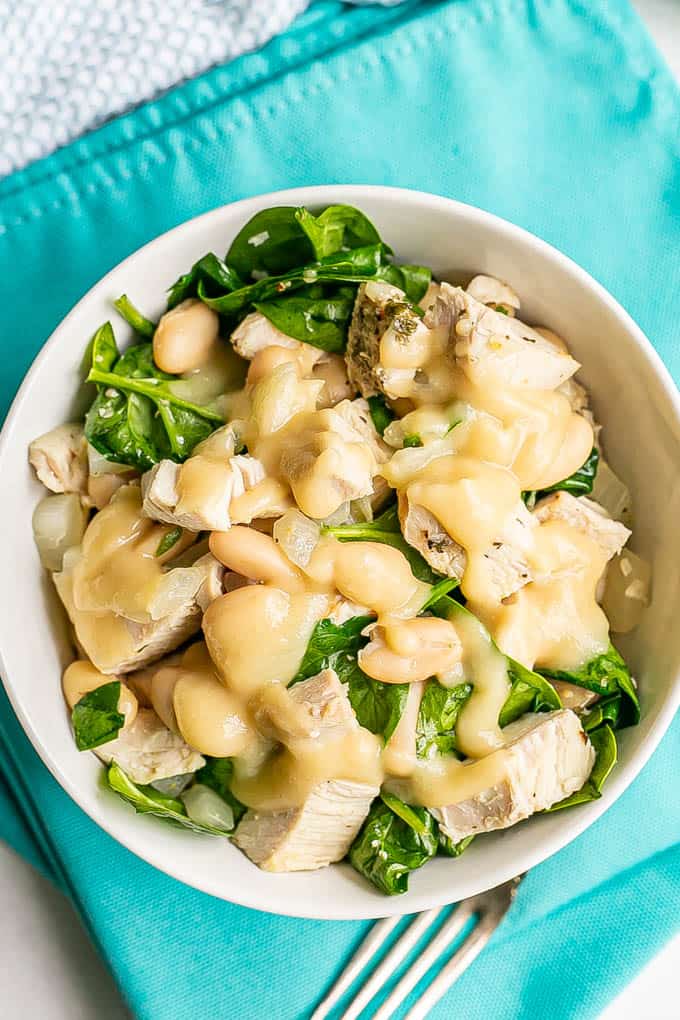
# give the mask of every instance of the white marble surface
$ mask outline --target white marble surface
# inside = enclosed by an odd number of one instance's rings
[[[2,962],[2,986],[0,1016],[5,1020],[33,1017],[43,1020],[130,1020],[130,1016],[110,976],[67,900],[28,865],[4,845],[0,844],[0,958]],[[619,995],[604,1012],[600,1020],[673,1020],[678,1017],[677,975],[680,970],[680,938],[679,934]],[[680,79],[680,0],[637,0],[637,6],[674,72]]]

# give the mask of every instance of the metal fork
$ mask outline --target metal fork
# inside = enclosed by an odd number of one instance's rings
[[[385,1001],[372,1015],[372,1020],[387,1020],[396,1010],[460,934],[471,919],[476,917],[477,923],[426,988],[416,1003],[405,1016],[403,1020],[423,1020],[451,986],[482,950],[511,905],[522,875],[493,889],[460,902],[421,953],[401,978]],[[418,914],[364,983],[343,1014],[341,1020],[355,1020],[399,967],[427,931],[434,926],[444,908],[434,908]],[[310,1020],[323,1020],[338,1003],[380,949],[401,920],[399,915],[376,922],[340,976],[313,1013]]]

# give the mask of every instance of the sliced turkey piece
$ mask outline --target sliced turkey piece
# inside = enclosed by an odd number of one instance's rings
[[[303,804],[298,807],[279,811],[247,811],[236,830],[234,841],[252,861],[264,870],[279,872],[317,869],[342,859],[347,853],[379,791],[377,786],[337,778],[325,781],[313,788]],[[337,739],[350,728],[358,726],[345,691],[333,669],[324,671],[290,688],[289,692],[296,705],[308,718],[312,736],[315,732],[324,739]],[[286,740],[286,733],[279,731],[279,736]]]
[[[229,508],[231,500],[251,489],[265,478],[265,470],[260,461],[248,455],[234,455],[227,460],[228,470],[220,473],[219,481],[201,508],[188,511],[182,509],[179,483],[182,466],[170,460],[162,460],[142,477],[143,513],[150,518],[195,532],[216,530],[223,531],[231,527]]]
[[[520,308],[520,301],[515,291],[506,283],[494,277],[481,274],[474,277],[467,286],[466,291],[476,300],[486,305],[500,305],[506,309],[508,314],[514,315],[516,309]]]
[[[36,472],[38,479],[51,491],[56,493],[73,492],[83,494],[87,492],[88,469],[87,444],[82,426],[76,423],[72,423],[59,426],[34,440],[29,444],[29,460]]]
[[[447,807],[431,809],[445,834],[454,842],[476,834],[507,828],[539,811],[547,809],[580,789],[589,777],[595,761],[595,752],[575,713],[567,709],[547,713],[526,715],[502,730],[506,745],[483,760],[497,773],[493,784],[472,797]],[[477,767],[477,762],[466,767]]]
[[[236,352],[245,359],[251,360],[261,351],[271,346],[281,347],[293,350],[305,350],[309,346],[285,334],[260,312],[252,312],[246,316],[236,329],[232,333],[230,338]],[[322,357],[323,353],[320,349],[317,356]]]
[[[403,534],[406,541],[418,551],[432,568],[439,573],[462,580],[467,564],[466,552],[446,531],[434,515],[424,507],[410,502],[406,494],[399,495],[399,514]],[[491,577],[495,598],[499,601],[517,591],[534,578],[527,560],[527,544],[530,539],[530,530],[537,525],[523,503],[519,502],[514,513],[496,540],[485,554],[491,566]]]
[[[630,537],[631,531],[622,523],[612,519],[604,508],[594,501],[584,497],[576,497],[565,491],[560,491],[546,497],[538,502],[533,511],[534,517],[541,523],[553,520],[560,520],[581,532],[597,543],[610,559],[619,553]]]
[[[194,772],[205,764],[205,759],[179,736],[168,729],[152,709],[140,708],[133,724],[128,728],[121,730],[117,738],[96,748],[95,752],[104,763],[115,761],[134,783],[145,785],[163,779]]]
[[[273,688],[279,697],[273,700],[261,699],[258,707],[256,698],[255,716],[258,729],[267,736],[286,745],[289,741],[301,738],[338,737],[358,725],[345,690],[334,670],[326,669],[312,677],[287,688]]]
[[[109,612],[90,612],[76,609],[73,601],[72,578],[68,570],[53,575],[55,585],[73,625],[78,645],[98,670],[107,674],[120,674],[139,669],[156,661],[174,650],[191,637],[200,629],[203,612],[211,600],[221,594],[222,565],[208,553],[200,558],[191,567],[197,571],[193,593],[177,608],[167,615],[142,623]]]
[[[491,377],[505,385],[553,390],[561,385],[581,367],[569,354],[558,349],[536,331],[519,320],[497,312],[479,301],[463,289],[442,283],[437,301],[425,317],[426,326],[442,328],[449,326],[455,361],[473,383],[484,385]]]
[[[398,379],[400,370],[382,368],[380,364],[380,341],[390,326],[403,334],[406,344],[409,335],[424,327],[421,320],[411,305],[407,302],[403,291],[387,283],[371,282],[359,287],[348,334],[346,361],[349,380],[364,398],[384,392],[390,395],[391,381]],[[408,377],[413,377],[413,370],[407,370]]]

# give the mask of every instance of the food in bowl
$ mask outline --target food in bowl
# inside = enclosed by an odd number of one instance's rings
[[[513,825],[535,813],[596,799],[616,760],[616,730],[639,719],[637,688],[609,633],[632,630],[647,601],[649,569],[627,546],[632,516],[628,491],[604,461],[599,431],[565,342],[549,330],[523,324],[512,286],[478,274],[463,287],[433,281],[427,268],[397,264],[367,217],[350,206],[331,206],[319,214],[286,206],[261,211],[241,229],[223,260],[208,253],[174,284],[158,324],[144,317],[124,295],[115,304],[138,337],[121,355],[108,321],[94,335],[87,354],[96,394],[83,422],[60,425],[31,444],[29,459],[49,491],[34,512],[35,541],[72,624],[76,657],[63,674],[77,748],[93,751],[106,763],[109,786],[138,809],[201,832],[229,837],[255,864],[269,871],[312,870],[345,858],[386,894],[406,891],[409,873],[438,853],[458,857],[476,836]]]

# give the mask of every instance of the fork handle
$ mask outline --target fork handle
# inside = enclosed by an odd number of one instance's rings
[[[486,944],[502,918],[491,913],[482,918],[465,941],[449,960],[429,986],[425,989],[419,999],[405,1016],[403,1020],[424,1020],[433,1008],[462,974],[472,963]]]

